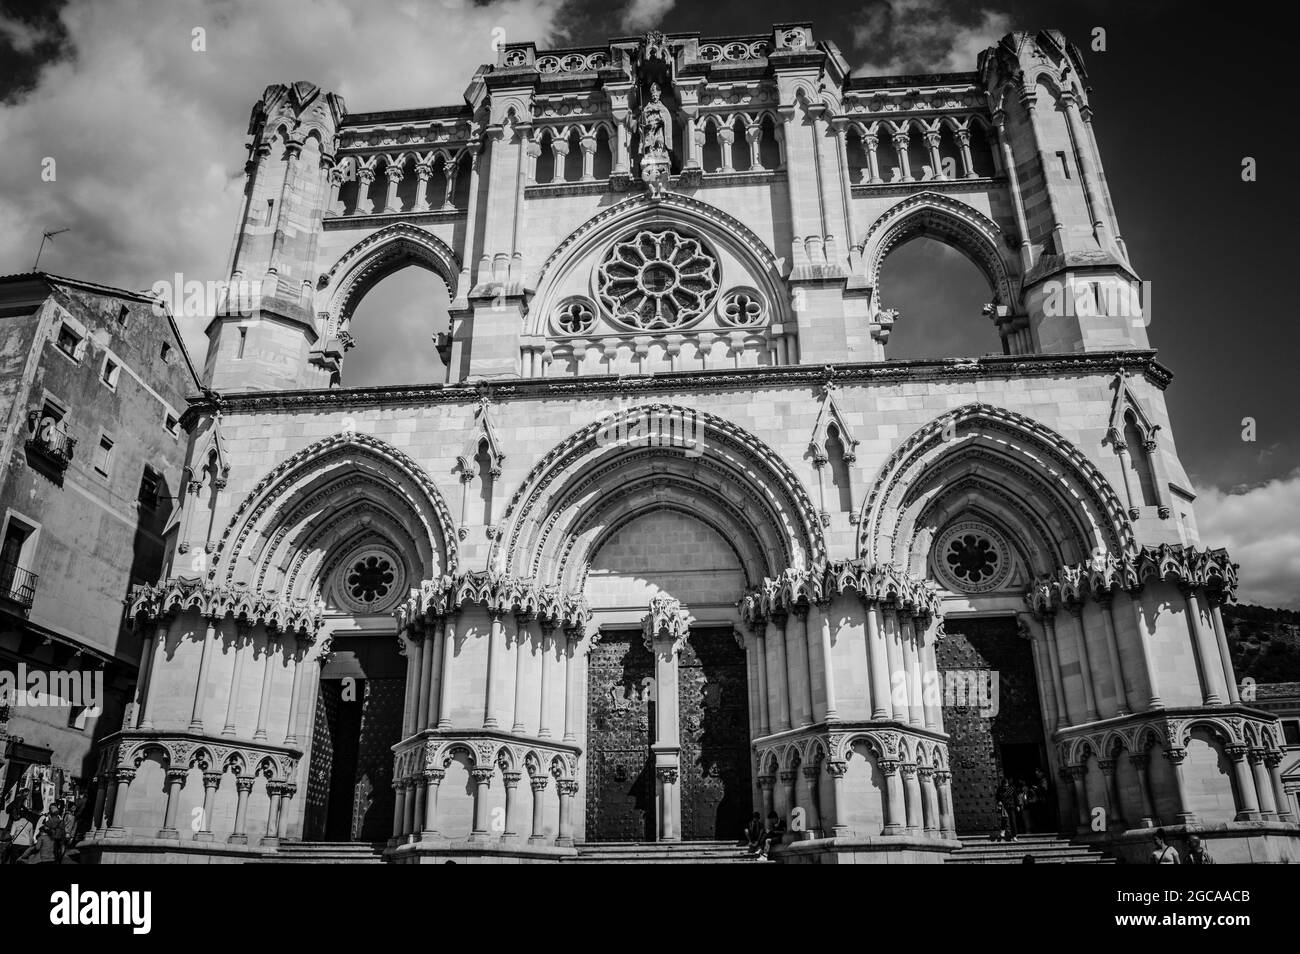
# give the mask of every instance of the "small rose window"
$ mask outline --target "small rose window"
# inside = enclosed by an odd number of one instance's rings
[[[374,555],[370,555],[357,561],[349,571],[346,581],[349,594],[355,599],[364,603],[372,603],[387,596],[395,577],[392,566],[385,557]]]

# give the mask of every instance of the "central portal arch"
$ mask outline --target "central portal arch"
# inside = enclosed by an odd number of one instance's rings
[[[585,661],[586,719],[582,731],[586,841],[737,838],[755,801],[750,749],[757,682],[737,634],[739,597],[789,567],[824,559],[825,542],[809,495],[783,461],[763,443],[734,424],[693,409],[661,404],[628,407],[579,431],[541,460],[511,501],[492,557],[494,568],[583,596],[591,610]],[[682,609],[682,632],[676,641],[651,640],[642,629],[648,606],[667,602]]]

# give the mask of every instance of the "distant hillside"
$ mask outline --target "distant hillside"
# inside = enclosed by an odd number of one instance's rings
[[[1223,606],[1222,614],[1235,671],[1239,681],[1249,675],[1257,684],[1300,681],[1300,611],[1267,608],[1254,605],[1228,605]]]

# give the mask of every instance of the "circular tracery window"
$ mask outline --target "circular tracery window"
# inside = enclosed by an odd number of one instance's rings
[[[373,603],[387,596],[395,579],[393,567],[386,557],[372,554],[356,561],[347,574],[346,585],[350,596],[361,603]]]
[[[951,527],[941,535],[934,549],[933,562],[936,573],[950,590],[969,593],[986,592],[1004,585],[1011,573],[1012,563],[1009,549],[1000,534],[983,524],[975,522],[964,522]]]
[[[720,320],[725,324],[737,327],[750,327],[760,324],[764,320],[766,311],[763,298],[758,292],[750,288],[739,288],[731,290],[723,299],[719,311]]]
[[[663,330],[681,327],[693,321],[707,310],[718,292],[718,261],[698,239],[668,229],[662,232],[642,231],[612,247],[597,270],[597,289],[601,302],[617,321],[636,330]]]

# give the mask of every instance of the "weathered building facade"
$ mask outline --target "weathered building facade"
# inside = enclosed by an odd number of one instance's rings
[[[97,738],[120,726],[138,664],[140,641],[117,613],[103,611],[126,598],[133,586],[158,582],[164,562],[163,531],[172,510],[185,461],[186,443],[178,421],[199,384],[171,318],[150,296],[42,273],[28,273],[0,278],[0,410],[5,424],[0,453],[0,508],[3,549],[0,553],[0,730],[0,806],[11,814],[17,807],[87,792],[97,769]]]
[[[1281,795],[1279,723],[1239,700],[1218,610],[1237,584],[1227,553],[1202,547],[1163,397],[1171,377],[1151,349],[1130,263],[1101,166],[1078,52],[1056,32],[1013,33],[983,53],[973,73],[861,77],[805,23],[762,35],[714,40],[672,33],[553,53],[508,43],[454,106],[359,114],[311,83],[269,87],[252,112],[246,203],[230,277],[263,283],[257,314],[212,321],[203,395],[188,410],[191,493],[176,516],[165,583],[139,590],[129,609],[146,643],[135,718],[103,748],[95,843],[104,858],[243,860],[294,840],[389,840],[391,861],[564,859],[582,842],[736,838],[751,809],[783,813],[802,836],[783,852],[787,861],[943,860],[960,832],[989,830],[997,777],[1049,778],[1051,826],[1138,856],[1155,825],[1206,832],[1221,860],[1296,860],[1296,824]],[[1001,355],[904,362],[884,360],[897,313],[880,278],[887,255],[920,234],[961,249],[989,279],[988,321]],[[346,388],[355,306],[380,279],[413,264],[447,283],[451,318],[427,386]]]

